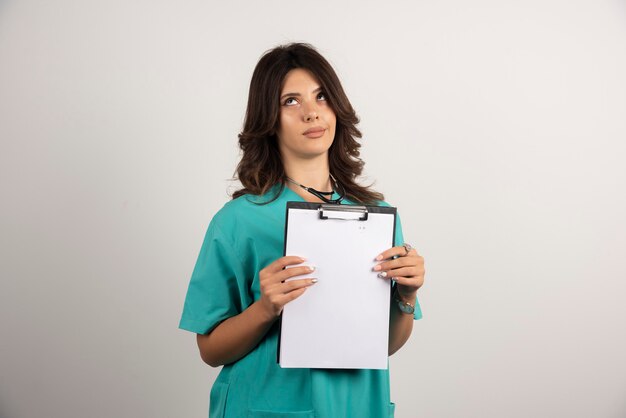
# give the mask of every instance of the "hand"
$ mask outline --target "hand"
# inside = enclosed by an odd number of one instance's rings
[[[294,300],[303,294],[307,288],[317,282],[317,279],[310,278],[285,281],[293,277],[308,274],[314,271],[314,267],[304,266],[289,268],[284,268],[287,266],[303,263],[305,259],[295,256],[285,256],[276,260],[260,271],[259,275],[260,279],[261,299],[260,300],[261,304],[270,317],[274,318],[278,317],[286,304]]]
[[[424,265],[424,258],[419,255],[415,249],[412,249],[407,253],[404,246],[399,246],[390,248],[379,255],[376,259],[377,261],[386,260],[374,266],[374,271],[378,271],[380,277],[394,280],[397,284],[397,290],[400,297],[407,300],[414,299],[417,290],[423,285],[425,272]],[[397,255],[397,258],[392,258]]]

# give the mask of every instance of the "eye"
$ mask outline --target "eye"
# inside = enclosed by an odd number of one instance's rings
[[[326,101],[327,99],[326,94],[323,92],[319,92],[317,96],[317,100],[319,100]]]
[[[292,106],[296,104],[297,104],[297,100],[293,97],[290,97],[285,100],[284,99],[283,105],[288,106]]]

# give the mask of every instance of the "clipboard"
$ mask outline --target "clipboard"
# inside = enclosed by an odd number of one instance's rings
[[[379,278],[373,267],[378,263],[374,257],[393,246],[396,223],[396,208],[390,207],[326,204],[306,202],[287,202],[284,255],[297,255],[307,259],[302,265],[314,265],[316,269],[311,275],[294,278],[316,277],[319,281],[307,289],[304,294],[284,307],[281,317],[277,351],[279,365],[284,368],[386,369],[388,364],[389,319],[391,284],[389,279]]]

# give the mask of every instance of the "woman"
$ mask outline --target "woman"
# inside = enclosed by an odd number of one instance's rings
[[[352,203],[385,205],[382,195],[356,183],[364,164],[359,157],[357,118],[332,67],[317,51],[307,44],[290,44],[269,50],[261,59],[253,72],[243,132],[238,136],[243,155],[236,172],[243,186],[212,219],[192,275],[179,328],[197,333],[197,341],[202,359],[213,367],[224,366],[211,389],[209,417],[301,417],[334,418],[343,417],[376,418],[393,416],[393,406],[389,398],[389,370],[283,369],[276,362],[278,327],[276,321],[285,305],[299,297],[317,282],[308,266],[284,267],[301,264],[304,260],[294,256],[282,256],[286,201],[333,202]],[[389,354],[396,352],[411,335],[413,319],[422,317],[415,294],[424,281],[424,259],[404,241],[398,221],[395,245],[377,256],[379,276],[394,280],[394,297],[391,304]]]

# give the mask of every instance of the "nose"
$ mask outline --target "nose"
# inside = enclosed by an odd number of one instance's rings
[[[319,119],[319,118],[315,104],[309,104],[305,106],[303,106],[303,118],[305,122],[311,122],[316,120]]]

